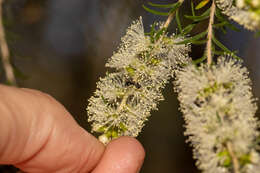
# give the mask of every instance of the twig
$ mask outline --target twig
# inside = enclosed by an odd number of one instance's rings
[[[2,8],[3,4],[3,0],[0,0],[0,45],[2,61],[5,72],[6,77],[7,81],[14,85],[16,85],[16,81],[14,73],[13,68],[10,62],[10,55],[9,50],[5,36],[5,33],[3,23],[3,10]]]
[[[171,13],[168,17],[166,21],[163,26],[164,28],[168,28],[169,25],[173,19],[175,15],[175,13]]]
[[[211,51],[212,43],[213,30],[214,18],[216,8],[214,0],[212,0],[212,2],[210,16],[208,28],[207,43],[206,47],[207,57],[207,63],[209,66],[212,62],[212,49]]]
[[[175,14],[175,12],[172,12],[168,17],[166,21],[163,26],[164,28],[168,28],[170,23],[171,23],[174,18]],[[178,1],[182,4],[184,1],[185,0],[180,0]]]
[[[238,158],[236,156],[233,150],[232,145],[230,142],[227,142],[226,147],[227,145],[227,149],[230,155],[232,160],[234,173],[240,173],[239,168],[240,167],[239,164]]]

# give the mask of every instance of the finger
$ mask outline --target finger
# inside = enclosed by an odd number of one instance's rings
[[[80,127],[77,124],[64,107],[51,97],[41,92],[27,89],[21,89],[0,85],[0,142],[0,164],[13,164],[27,172],[57,172],[88,172],[94,168],[100,159],[104,150],[104,146],[95,138]]]
[[[106,148],[106,149],[102,158],[97,166],[92,173],[135,173],[139,172],[143,162],[145,154],[144,150],[142,146],[136,139],[129,137],[121,137],[121,138],[111,141]]]

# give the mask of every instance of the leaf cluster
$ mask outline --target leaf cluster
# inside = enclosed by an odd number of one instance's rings
[[[157,4],[149,2],[148,1],[148,5],[152,7],[156,7],[162,9],[167,9],[167,12],[164,12],[152,9],[144,5],[143,6],[144,9],[149,12],[156,15],[164,16],[168,16],[172,13],[176,12],[176,10],[180,7],[182,3],[179,0],[178,2],[170,4]]]
[[[211,8],[207,6],[213,1],[211,0],[201,0],[195,7],[194,0],[191,0],[190,4],[190,8],[191,14],[184,14],[184,18],[191,22],[184,26],[182,24],[182,20],[180,17],[179,12],[181,8],[182,2],[179,1],[175,3],[169,4],[157,4],[149,2],[146,4],[152,7],[160,10],[156,10],[143,5],[143,8],[150,13],[155,14],[153,15],[168,16],[174,13],[177,26],[178,32],[181,36],[187,38],[182,41],[177,43],[178,44],[202,45],[206,44],[208,40],[207,36],[208,32],[208,28],[198,33],[194,34],[194,28],[200,24],[204,23],[209,20]],[[218,40],[214,31],[219,30],[226,35],[228,29],[236,31],[240,31],[227,19],[228,18],[221,13],[220,9],[216,8],[215,15],[215,21],[213,25],[212,42],[212,48],[211,46],[213,56],[216,55],[216,56],[228,54],[237,59],[242,59],[236,55],[236,51],[229,50],[225,45]],[[195,64],[201,63],[207,58],[205,53],[201,58],[194,60]],[[153,40],[160,37],[158,36],[154,37],[156,38],[151,38]],[[154,32],[152,29],[150,35],[152,33]],[[165,10],[166,8],[166,12],[161,10]]]

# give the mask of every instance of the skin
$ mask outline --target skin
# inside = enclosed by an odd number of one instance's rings
[[[143,147],[136,139],[129,137],[122,137],[112,141],[106,146],[101,143],[93,136],[87,132],[77,124],[68,111],[59,103],[55,99],[48,95],[39,91],[28,89],[22,89],[0,85],[0,160],[0,164],[11,164],[26,172],[31,173],[86,173],[90,172],[95,173],[136,173],[140,170],[145,154]]]

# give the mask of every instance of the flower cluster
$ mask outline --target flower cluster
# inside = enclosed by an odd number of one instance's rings
[[[255,10],[259,9],[260,5],[260,1],[258,0],[236,0],[236,6],[240,8],[252,8],[250,9]]]
[[[122,42],[117,52],[115,52],[106,65],[116,69],[114,73],[109,73],[97,83],[97,89],[93,96],[89,100],[88,110],[89,122],[92,122],[92,130],[96,132],[103,133],[99,138],[103,143],[107,143],[112,139],[124,135],[136,137],[141,130],[151,111],[156,109],[158,102],[164,99],[161,91],[169,79],[174,73],[174,69],[178,68],[182,63],[187,63],[188,51],[188,47],[184,45],[177,45],[174,43],[181,41],[181,38],[177,38],[173,35],[169,37],[166,34],[164,29],[161,24],[157,24],[158,30],[150,33],[150,37],[145,35],[142,21],[141,19],[134,22],[127,30],[126,35],[122,38]]]
[[[179,93],[178,98],[180,102],[182,111],[186,122],[186,130],[185,134],[189,136],[189,142],[191,142],[194,148],[194,157],[198,159],[197,163],[200,169],[208,173],[227,173],[232,172],[239,173],[257,173],[260,169],[260,157],[256,150],[256,146],[255,142],[259,135],[257,131],[258,125],[258,120],[254,117],[257,107],[251,92],[251,82],[249,78],[247,69],[242,67],[240,62],[227,57],[220,57],[217,63],[211,66],[203,65],[199,67],[191,64],[176,73],[175,90]]]
[[[235,21],[246,28],[250,30],[259,30],[260,28],[260,1],[258,0],[236,0],[236,2],[237,3],[233,4],[233,0],[216,0],[216,5],[217,3],[218,8],[220,8],[225,15],[226,15],[231,19]]]

